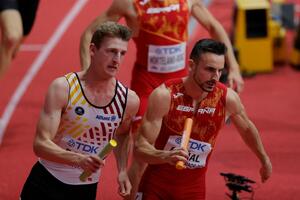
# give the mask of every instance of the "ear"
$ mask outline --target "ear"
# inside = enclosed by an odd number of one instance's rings
[[[189,71],[194,71],[196,66],[195,62],[191,59],[188,60],[189,67]]]
[[[91,57],[92,56],[95,54],[95,53],[97,49],[97,48],[94,43],[90,43],[89,49]]]

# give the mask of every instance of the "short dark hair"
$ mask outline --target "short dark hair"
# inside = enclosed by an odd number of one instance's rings
[[[202,54],[207,52],[212,53],[219,55],[225,55],[227,49],[224,43],[211,39],[201,39],[195,44],[191,52],[190,57],[195,63],[198,63]]]
[[[102,42],[105,37],[116,37],[121,39],[125,41],[129,41],[132,35],[132,30],[127,27],[119,24],[115,22],[109,21],[101,24],[97,27],[92,37],[91,42],[92,43],[94,43],[97,48],[99,48]]]

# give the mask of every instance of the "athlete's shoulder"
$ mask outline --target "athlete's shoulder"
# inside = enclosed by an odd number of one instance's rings
[[[239,100],[239,96],[233,89],[229,88],[227,88],[227,90],[226,97],[227,101],[232,101],[230,102],[236,103],[237,100]]]
[[[56,105],[61,107],[61,108],[65,107],[68,101],[69,95],[69,85],[65,77],[63,76],[61,77],[59,77],[53,80],[49,86],[48,89],[46,96],[46,104],[49,105]]]
[[[139,103],[139,98],[135,91],[134,91],[130,89],[128,89],[128,100],[132,101],[134,103]]]
[[[163,84],[153,90],[149,97],[148,104],[147,112],[148,114],[146,115],[157,116],[163,116],[168,113],[171,101],[171,96],[170,92],[168,88],[166,88],[165,84]]]
[[[243,106],[241,100],[239,96],[233,89],[229,88],[227,89],[226,100],[226,108],[228,115],[234,114],[235,113],[239,113],[242,108],[243,110]]]
[[[155,88],[151,94],[150,93],[149,101],[156,102],[154,103],[160,104],[164,104],[164,103],[169,101],[170,99],[170,92],[168,88],[167,88],[165,84],[161,84],[159,87]]]
[[[223,83],[219,82],[217,82],[216,86],[221,89],[223,90],[227,90],[228,87]]]
[[[129,89],[128,90],[127,101],[126,106],[125,115],[130,116],[135,116],[139,108],[140,104],[140,100],[138,96],[133,90]]]
[[[58,77],[52,81],[49,87],[51,90],[51,88],[57,91],[68,91],[69,87],[68,81],[67,80],[67,76],[60,76],[62,77]]]
[[[220,82],[217,82],[216,86],[214,90],[214,93],[219,95],[216,96],[219,96],[224,103],[225,105],[227,101],[226,98],[227,100],[227,95],[228,87],[224,84]]]

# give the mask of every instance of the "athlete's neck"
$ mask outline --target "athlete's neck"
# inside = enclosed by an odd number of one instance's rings
[[[195,101],[199,102],[207,96],[208,92],[204,91],[199,85],[195,84],[193,79],[191,79],[193,78],[189,76],[184,78],[183,77],[183,82],[186,92],[186,94],[192,97]]]
[[[89,90],[100,91],[114,91],[115,85],[116,85],[116,81],[115,77],[110,77],[106,79],[102,78],[99,78],[99,76],[95,76],[94,74],[87,72],[80,72],[78,73],[80,81],[82,82],[85,87],[89,88]]]

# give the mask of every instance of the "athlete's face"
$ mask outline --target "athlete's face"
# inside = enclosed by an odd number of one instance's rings
[[[214,88],[219,80],[219,79],[224,68],[225,60],[224,55],[219,55],[212,53],[207,52],[209,53],[203,53],[198,63],[196,63],[192,60],[190,60],[191,72],[192,77],[196,85],[206,92],[212,92]]]
[[[90,48],[91,54],[91,63],[92,65],[96,65],[96,71],[102,76],[114,77],[119,69],[121,63],[127,51],[128,43],[128,42],[123,40],[119,38],[106,37],[102,42],[99,47],[99,49],[97,49],[95,45],[91,44]]]

